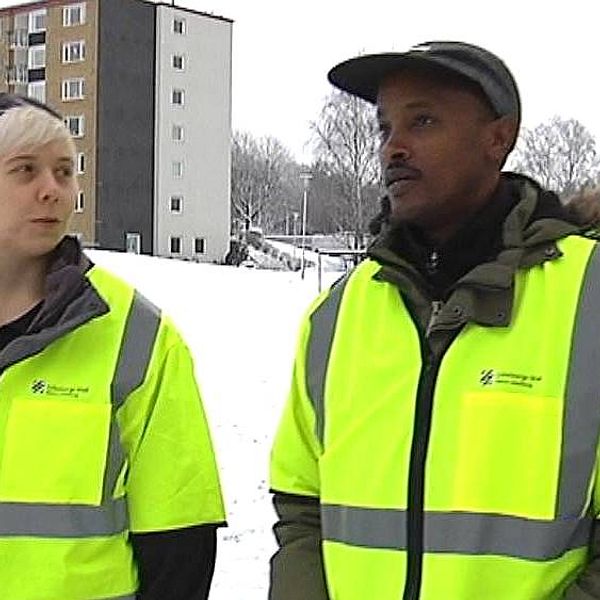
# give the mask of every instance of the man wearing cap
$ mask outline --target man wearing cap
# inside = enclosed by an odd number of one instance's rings
[[[381,140],[380,153],[386,193],[376,223],[380,229],[366,260],[314,302],[302,324],[291,389],[272,450],[271,486],[279,519],[274,529],[280,548],[271,561],[270,600],[587,600],[600,598],[596,518],[600,509],[600,484],[596,479],[600,414],[600,337],[597,333],[597,308],[600,304],[600,258],[594,242],[584,238],[556,196],[526,177],[500,171],[517,138],[521,109],[516,83],[502,60],[482,48],[459,42],[430,42],[403,53],[363,56],[341,63],[330,71],[328,80],[340,89],[376,104]]]

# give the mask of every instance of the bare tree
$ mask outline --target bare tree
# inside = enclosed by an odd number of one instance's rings
[[[246,132],[235,132],[232,141],[231,184],[231,194],[232,220],[234,230],[247,230],[251,228],[260,210],[260,195],[257,182],[257,174],[259,170],[259,151],[257,142],[253,136]]]
[[[259,139],[260,159],[260,175],[262,208],[257,225],[270,232],[283,232],[289,219],[291,207],[299,204],[300,190],[299,167],[292,158],[290,153],[279,140],[270,136]]]
[[[540,124],[533,129],[523,129],[520,135],[514,152],[508,165],[512,170],[526,174],[537,180],[541,185],[556,192],[564,199],[577,193],[597,180],[600,169],[600,163],[594,138],[584,125],[574,119],[564,119],[555,115],[550,121]]]
[[[315,144],[315,168],[321,174],[330,178],[330,184],[335,185],[335,190],[328,189],[329,213],[339,229],[353,230],[356,240],[361,239],[366,230],[368,215],[367,204],[372,205],[372,188],[379,180],[379,166],[377,156],[377,127],[373,107],[363,100],[335,89],[327,98],[317,121],[310,124]]]
[[[290,203],[298,201],[299,194],[298,189],[299,184],[296,173],[300,169],[292,159],[289,152],[278,139],[270,136],[257,139],[247,132],[235,132],[233,136],[232,150],[231,198],[233,227],[235,231],[247,230],[255,226],[260,227],[267,231],[275,231],[284,227]]]

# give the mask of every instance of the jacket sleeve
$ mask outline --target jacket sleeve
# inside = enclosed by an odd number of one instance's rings
[[[596,480],[594,484],[592,495],[592,509],[596,517],[589,546],[589,553],[588,562],[584,570],[574,582],[567,589],[564,596],[564,600],[600,600],[600,477],[596,474]],[[597,465],[600,464],[600,445],[597,451]]]
[[[596,519],[594,527],[590,550],[590,559],[585,569],[577,579],[566,591],[564,596],[564,600],[600,600],[600,522]]]
[[[216,528],[212,524],[156,533],[132,534],[131,541],[140,576],[140,589],[137,594],[137,600],[207,600],[214,571],[216,554]]]
[[[163,318],[157,336],[148,368],[143,383],[128,396],[117,416],[127,461],[120,493],[126,496],[130,520],[130,530],[134,533],[156,532],[207,524],[223,524],[225,517],[217,466],[207,421],[194,373],[194,365],[188,348],[169,319]]]
[[[275,493],[274,504],[279,519],[273,529],[280,548],[271,560],[271,567],[269,600],[328,600],[322,561],[320,516],[319,507],[320,488],[318,464],[321,448],[315,432],[315,413],[305,385],[306,374],[305,363],[306,347],[310,331],[310,320],[305,319],[301,332],[293,373],[291,390],[276,434],[271,456],[271,490]]]
[[[188,348],[171,322],[162,319],[143,382],[127,398],[117,414],[122,444],[125,451],[125,464],[113,495],[126,497],[130,523],[129,527],[140,578],[141,600],[204,600],[214,567],[214,528],[226,522],[217,467],[208,425],[194,373],[194,365]]]
[[[280,549],[271,560],[271,574],[269,600],[328,600],[321,553],[320,512],[318,499],[306,496],[296,496],[277,492],[274,497],[274,505],[279,519],[273,528]]]

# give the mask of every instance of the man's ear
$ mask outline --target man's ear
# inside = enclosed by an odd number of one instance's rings
[[[498,164],[502,164],[512,148],[518,132],[518,126],[514,117],[508,116],[504,116],[491,121],[488,125],[486,140],[486,148],[489,158]]]

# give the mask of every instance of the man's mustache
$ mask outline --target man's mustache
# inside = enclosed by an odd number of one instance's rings
[[[387,165],[384,171],[384,184],[386,187],[392,184],[393,182],[401,180],[412,180],[419,179],[422,175],[421,171],[413,167],[408,166],[405,162],[397,161]]]

